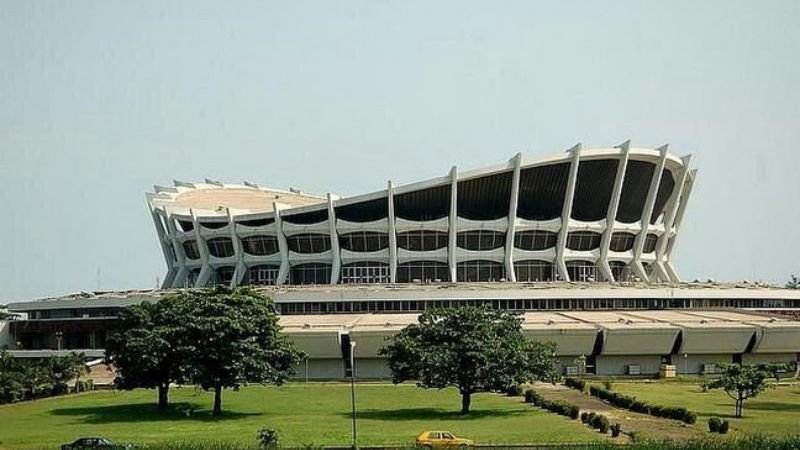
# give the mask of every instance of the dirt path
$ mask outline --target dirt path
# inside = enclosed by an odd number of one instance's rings
[[[592,412],[601,413],[609,418],[610,422],[620,424],[624,433],[633,431],[639,433],[645,437],[663,440],[667,439],[684,441],[704,437],[703,433],[692,426],[679,421],[650,416],[615,407],[605,403],[596,398],[567,387],[563,385],[557,385],[538,383],[532,387],[548,400],[564,400],[579,406],[582,412]]]

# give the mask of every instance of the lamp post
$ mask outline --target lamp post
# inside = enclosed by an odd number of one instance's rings
[[[356,412],[355,379],[356,374],[355,372],[354,357],[356,342],[351,340],[350,343],[350,356],[351,378],[350,376],[351,384],[351,397],[352,419],[352,446],[353,450],[355,450],[358,448],[357,443],[357,433]]]
[[[687,375],[688,375],[688,354],[686,353],[685,352],[683,356],[684,358],[684,374]]]
[[[55,334],[56,339],[57,343],[57,350],[62,350],[63,333],[61,331],[57,331]]]

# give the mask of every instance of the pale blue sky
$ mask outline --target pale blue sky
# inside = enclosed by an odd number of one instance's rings
[[[0,1],[0,251],[0,302],[85,290],[151,287],[166,270],[143,195],[154,183],[211,178],[232,182],[247,180],[277,187],[295,186],[311,192],[350,194],[382,188],[388,178],[402,183],[445,174],[454,163],[465,169],[504,161],[518,151],[534,156],[559,152],[580,141],[587,147],[611,146],[629,138],[643,147],[669,143],[674,154],[692,153],[699,173],[675,258],[682,278],[784,280],[799,269],[800,119],[800,2],[490,1],[237,2]]]

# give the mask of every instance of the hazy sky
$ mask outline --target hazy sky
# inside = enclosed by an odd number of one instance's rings
[[[0,303],[83,290],[151,288],[166,269],[143,195],[154,185],[208,178],[347,195],[384,188],[387,178],[403,183],[446,174],[455,163],[463,170],[501,162],[520,150],[533,157],[562,151],[580,141],[587,147],[611,146],[628,139],[643,147],[669,143],[674,154],[692,153],[699,173],[676,252],[676,265],[683,278],[782,281],[799,270],[800,126],[800,1],[739,2],[527,1],[200,2],[60,1],[0,1]]]

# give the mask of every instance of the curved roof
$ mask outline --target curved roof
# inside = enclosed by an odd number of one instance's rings
[[[227,208],[239,210],[247,210],[253,212],[265,212],[272,211],[274,201],[292,207],[305,206],[323,202],[323,198],[299,193],[279,191],[267,189],[244,187],[215,187],[213,188],[199,188],[180,192],[172,199],[174,207],[205,210],[223,210]]]

